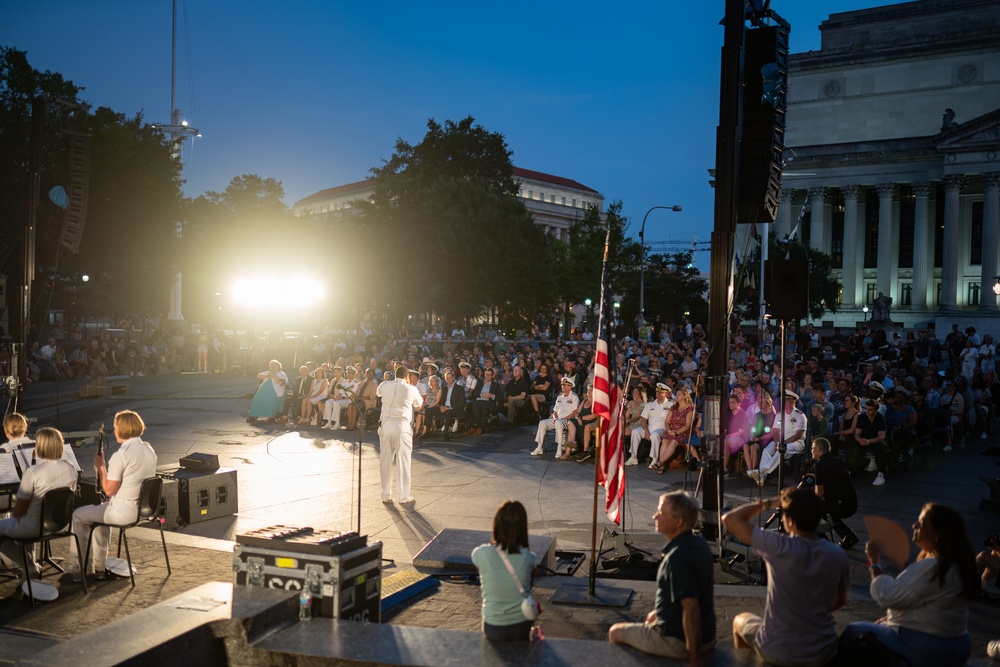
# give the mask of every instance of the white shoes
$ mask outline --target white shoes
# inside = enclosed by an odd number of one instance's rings
[[[1000,659],[1000,640],[994,640],[990,641],[987,647],[987,655],[992,658],[996,659]]]
[[[391,497],[392,496],[382,496],[381,499],[382,503],[387,504],[392,502]]]
[[[402,504],[411,504],[415,503],[415,498],[411,496],[407,497],[407,498],[400,500],[401,505]]]
[[[634,466],[638,465],[638,460],[634,457],[627,459],[624,463],[625,466]]]
[[[758,470],[754,469],[747,471],[747,476],[757,484],[760,485],[762,484],[760,475]]]
[[[459,425],[457,421],[455,421],[452,425],[451,429],[451,433],[457,433],[459,429]]]
[[[540,447],[539,447],[531,452],[530,451],[530,456],[541,456],[544,454],[544,450]]]
[[[952,447],[950,444],[946,444],[943,448],[942,451],[945,452],[950,452],[952,451]]]
[[[874,458],[870,458],[869,463],[866,469],[867,472],[873,472],[877,470],[877,466],[876,462]]]
[[[872,483],[873,486],[881,486],[885,484],[886,480],[883,473],[880,472],[876,477]]]

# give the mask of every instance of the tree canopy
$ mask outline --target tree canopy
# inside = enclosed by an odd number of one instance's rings
[[[510,151],[502,134],[488,131],[469,117],[457,122],[428,120],[426,136],[416,145],[397,138],[394,155],[371,171],[375,190],[371,202],[359,202],[363,214],[348,223],[366,258],[379,251],[361,286],[367,304],[397,321],[407,313],[433,312],[455,321],[480,315],[488,309],[496,309],[503,323],[513,326],[524,325],[552,294],[553,242],[533,220],[517,194]]]
[[[24,51],[0,45],[0,153],[6,157],[0,163],[0,272],[20,276],[20,250],[28,217],[33,100],[42,106],[43,122],[39,138],[41,161],[36,233],[36,279],[32,320],[37,324],[44,316],[45,307],[60,308],[100,309],[106,313],[156,311],[166,306],[168,280],[174,247],[174,227],[181,211],[180,168],[166,139],[144,122],[141,112],[129,117],[104,107],[93,110],[80,96],[82,89],[59,74],[32,68]],[[83,239],[77,255],[71,255],[58,244],[65,213],[44,195],[57,184],[67,188],[70,168],[69,147],[73,134],[90,137],[89,192]],[[86,292],[79,290],[78,277],[85,272],[93,278]],[[101,293],[108,296],[103,303],[81,303]]]

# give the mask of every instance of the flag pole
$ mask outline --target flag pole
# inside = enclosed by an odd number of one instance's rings
[[[603,424],[604,418],[599,416],[596,435],[593,498],[592,521],[592,533],[590,559],[589,580],[589,594],[592,598],[595,594],[597,567],[596,540],[596,528],[598,509],[598,504],[599,472],[602,462],[601,428]]]

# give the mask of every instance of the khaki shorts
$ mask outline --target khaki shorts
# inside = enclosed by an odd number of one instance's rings
[[[683,659],[689,656],[685,642],[677,638],[663,635],[653,625],[642,623],[620,623],[615,625],[620,635],[621,642],[646,653],[676,659]],[[712,641],[702,644],[700,652],[704,653],[714,648],[716,641]]]

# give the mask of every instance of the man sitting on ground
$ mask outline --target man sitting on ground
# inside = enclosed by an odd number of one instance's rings
[[[716,618],[714,610],[713,557],[706,541],[692,532],[698,516],[698,502],[685,491],[674,491],[660,496],[658,509],[653,518],[656,530],[668,540],[657,574],[657,586],[654,607],[643,623],[616,623],[609,629],[609,642],[626,644],[644,652],[675,659],[687,659],[688,665],[701,665],[700,655],[714,648],[716,636]]]
[[[733,619],[733,637],[736,648],[751,648],[767,662],[789,666],[814,666],[827,664],[837,653],[838,638],[832,613],[846,603],[849,577],[847,555],[841,548],[817,536],[816,532],[822,513],[822,501],[811,489],[786,487],[779,498],[770,498],[744,505],[726,514],[723,519],[726,529],[742,542],[750,546],[765,561],[768,584],[764,619],[745,611]],[[751,522],[759,513],[781,508],[786,534],[760,529]]]

